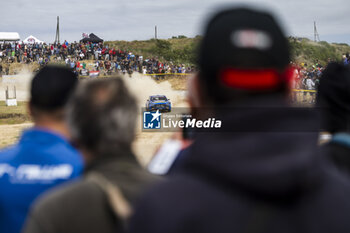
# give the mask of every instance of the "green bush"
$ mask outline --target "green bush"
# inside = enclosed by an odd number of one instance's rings
[[[197,49],[202,38],[202,36],[197,36],[194,38],[186,38],[186,36],[179,35],[166,40],[160,40],[152,39],[144,41],[134,41],[130,42],[126,41],[109,41],[104,43],[112,47],[125,50],[129,50],[136,54],[142,55],[146,58],[151,57],[157,57],[162,61],[170,61],[177,64],[183,64],[192,65],[196,64]],[[350,52],[350,46],[346,44],[330,44],[324,41],[320,42],[314,42],[306,38],[299,38],[289,37],[288,39],[291,51],[291,60],[300,63],[314,64],[317,62],[323,65],[327,65],[328,59],[340,61],[343,54]]]
[[[184,39],[187,38],[187,37],[183,35],[180,35],[176,38],[180,39]]]
[[[303,39],[300,41],[296,40],[293,38],[289,38],[289,42],[291,50],[292,60],[298,62],[305,62],[309,64],[314,64],[317,62],[325,66],[328,62],[328,59],[339,61],[341,60],[342,55],[346,53],[346,51],[350,49],[349,45],[330,44],[324,41],[318,42],[313,42],[307,39]]]

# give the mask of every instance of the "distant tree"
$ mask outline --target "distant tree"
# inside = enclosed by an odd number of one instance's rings
[[[183,39],[188,38],[184,35],[180,35],[179,34],[178,39]]]

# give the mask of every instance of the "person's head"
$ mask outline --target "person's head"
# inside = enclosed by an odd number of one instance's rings
[[[189,85],[200,89],[199,98],[207,104],[222,105],[239,100],[247,96],[258,95],[268,93],[285,93],[289,84],[289,78],[292,76],[289,68],[290,56],[287,40],[282,30],[272,15],[266,12],[244,8],[235,8],[219,12],[208,22],[199,51],[198,63],[200,71],[194,79],[195,84]]]
[[[64,67],[58,66],[53,66],[49,65],[42,68],[34,77],[31,83],[30,93],[31,95],[29,103],[29,110],[35,124],[38,126],[50,127],[51,124],[60,123],[64,123],[64,110],[69,98],[73,92],[78,82],[77,76],[70,70]]]
[[[134,97],[129,92],[122,79],[118,78],[103,79],[88,81],[79,86],[69,102],[67,110],[67,119],[71,135],[72,141],[82,151],[85,156],[96,157],[109,155],[114,155],[120,151],[132,149],[130,148],[135,136],[135,128],[137,112],[136,101]]]
[[[342,64],[336,63],[330,63],[325,70],[324,70],[320,79],[317,96],[317,106],[321,108],[322,114],[322,129],[327,131],[331,133],[342,132],[350,132],[350,67]]]

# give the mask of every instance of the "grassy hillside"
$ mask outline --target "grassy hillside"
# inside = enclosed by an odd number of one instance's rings
[[[158,57],[161,61],[169,61],[177,64],[181,63],[189,65],[192,65],[196,63],[196,51],[199,44],[201,38],[198,36],[194,38],[188,38],[180,36],[178,38],[174,38],[166,40],[157,40],[153,39],[145,41],[109,41],[105,42],[105,46],[106,45],[120,49],[124,50],[131,51],[135,54],[142,55],[146,58]]]
[[[308,39],[302,38],[289,38],[291,48],[292,56],[293,61],[300,63],[305,62],[303,63],[312,64],[319,63],[323,65],[327,64],[329,58],[334,61],[342,61],[342,54],[350,53],[350,46],[346,44],[337,44],[333,43],[331,44],[324,41],[319,42],[315,42]]]
[[[181,36],[175,37],[165,40],[157,40],[153,39],[144,41],[108,41],[104,44],[120,49],[131,51],[136,54],[142,55],[146,58],[158,57],[160,60],[186,64],[188,65],[192,65],[196,63],[196,52],[201,39],[200,35],[194,38],[188,38]],[[317,61],[324,65],[327,63],[328,58],[335,60],[340,61],[343,54],[350,53],[350,46],[346,44],[330,44],[323,41],[317,43],[305,38],[289,38],[292,55],[292,60],[299,63],[315,64]]]

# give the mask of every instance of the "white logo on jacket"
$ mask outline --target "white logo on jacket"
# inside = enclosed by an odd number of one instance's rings
[[[39,182],[50,183],[58,179],[69,179],[73,173],[73,169],[72,165],[68,164],[52,165],[45,165],[27,164],[23,164],[17,167],[14,167],[9,164],[0,164],[0,178],[7,176],[11,179],[9,179],[11,183],[16,183]]]

